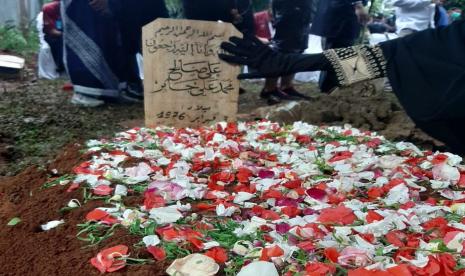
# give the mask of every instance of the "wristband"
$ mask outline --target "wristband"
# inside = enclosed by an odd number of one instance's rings
[[[360,45],[352,47],[328,50],[323,52],[326,58],[330,61],[331,65],[337,76],[339,86],[347,86],[358,82],[380,78],[386,76],[386,61],[381,48],[377,46]]]

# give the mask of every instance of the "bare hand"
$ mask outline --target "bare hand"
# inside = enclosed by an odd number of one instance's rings
[[[360,4],[355,6],[355,12],[359,22],[361,25],[365,25],[369,22],[370,18],[368,11]]]
[[[62,32],[56,29],[53,29],[50,34],[52,36],[56,37],[60,37],[62,36]]]
[[[108,7],[108,0],[90,0],[89,4],[95,11],[102,12],[106,11]]]

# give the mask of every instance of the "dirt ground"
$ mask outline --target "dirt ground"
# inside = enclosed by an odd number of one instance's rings
[[[128,105],[113,103],[97,109],[79,108],[68,103],[72,92],[62,90],[63,81],[39,81],[32,80],[22,84],[18,82],[0,82],[0,263],[3,275],[98,275],[98,271],[89,264],[89,259],[97,253],[98,249],[119,244],[132,244],[138,241],[122,232],[116,232],[110,242],[105,242],[97,247],[87,247],[74,236],[78,231],[77,225],[87,213],[100,203],[92,202],[73,212],[59,212],[72,199],[83,200],[82,190],[67,192],[67,187],[58,186],[43,190],[42,186],[51,179],[71,173],[72,168],[84,160],[82,144],[86,139],[108,137],[118,131],[143,124],[143,108],[141,104]],[[436,142],[416,129],[397,103],[393,95],[388,93],[373,93],[362,87],[343,90],[329,96],[319,94],[315,84],[298,85],[299,89],[313,98],[305,102],[289,102],[278,106],[268,107],[265,101],[259,99],[258,95],[262,82],[249,82],[242,85],[249,92],[241,96],[239,117],[243,120],[266,118],[286,123],[301,119],[316,124],[338,124],[351,123],[357,127],[378,131],[393,139],[410,140],[431,148]],[[163,275],[167,264],[161,262],[148,266],[130,266],[113,275]],[[51,231],[41,232],[40,225],[49,221],[64,219],[65,224]],[[15,226],[5,226],[14,217],[21,217],[21,222]],[[147,257],[144,252],[135,252],[133,257],[142,258]]]
[[[30,76],[27,81],[0,81],[0,177],[15,175],[33,164],[43,168],[68,144],[94,138],[107,137],[118,131],[143,124],[143,104],[129,104],[113,103],[95,109],[77,107],[70,104],[71,92],[62,90],[64,81],[56,81],[36,80]],[[265,118],[285,123],[300,120],[315,124],[336,124],[351,123],[355,127],[377,131],[393,140],[409,140],[428,148],[439,144],[415,128],[403,111],[391,93],[372,93],[366,96],[367,89],[358,87],[337,92],[330,96],[320,94],[315,84],[301,84],[296,87],[311,96],[313,100],[297,103],[288,103],[278,106],[268,107],[265,101],[257,97],[263,83],[259,82],[244,82],[242,86],[249,92],[240,96],[239,119],[246,120]]]

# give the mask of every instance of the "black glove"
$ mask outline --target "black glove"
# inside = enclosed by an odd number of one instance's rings
[[[233,64],[246,65],[251,69],[258,71],[256,72],[241,74],[237,77],[240,79],[269,78],[276,78],[281,76],[285,76],[300,72],[326,70],[331,70],[331,64],[324,54],[289,54],[281,53],[272,49],[255,37],[247,37],[243,39],[236,37],[231,37],[229,42],[223,42],[220,47],[232,55],[223,54],[219,54],[220,59]]]

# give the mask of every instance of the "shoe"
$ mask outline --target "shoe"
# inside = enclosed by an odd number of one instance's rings
[[[106,103],[105,102],[92,97],[86,96],[82,94],[78,93],[74,93],[72,99],[71,98],[71,103],[78,106],[87,107],[97,107],[102,105]]]
[[[144,91],[143,86],[141,82],[129,82],[127,86],[127,90],[131,93],[138,96],[143,97],[144,95]]]
[[[260,97],[266,99],[271,96],[274,96],[282,100],[292,100],[292,97],[288,95],[288,94],[277,88],[276,89],[272,91],[268,91],[262,90]]]
[[[141,103],[144,101],[144,97],[142,95],[130,92],[128,89],[124,89],[126,90],[121,91],[120,97],[125,101],[127,102],[136,103]]]
[[[393,92],[393,89],[390,83],[390,82],[387,81],[384,85],[383,89],[385,93],[386,92]]]
[[[292,97],[296,98],[300,100],[304,99],[307,100],[311,100],[311,98],[310,97],[305,95],[298,91],[293,87],[291,87],[281,90],[286,93],[288,95]]]
[[[246,93],[247,92],[244,88],[240,87],[239,90],[239,95],[242,95]]]
[[[284,97],[288,95],[284,95],[280,94],[283,93],[278,89],[275,90],[271,92],[265,92],[265,90],[262,90],[260,94],[260,97],[267,100],[268,105],[273,105],[281,103],[283,98],[279,97],[282,96]]]

